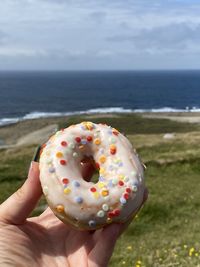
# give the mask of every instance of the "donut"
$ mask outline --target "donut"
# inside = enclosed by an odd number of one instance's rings
[[[39,160],[40,178],[43,192],[51,209],[60,220],[80,230],[92,230],[101,228],[113,222],[118,223],[125,222],[132,214],[136,212],[143,202],[143,197],[145,188],[144,181],[144,170],[143,165],[128,139],[116,129],[104,124],[97,124],[90,122],[84,122],[70,126],[55,133],[43,146]],[[82,175],[82,166],[81,162],[85,159],[91,159],[98,175],[98,182],[86,181]]]

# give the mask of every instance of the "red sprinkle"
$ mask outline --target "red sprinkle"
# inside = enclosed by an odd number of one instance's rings
[[[100,165],[97,161],[95,164],[95,165],[98,170],[100,169]]]
[[[108,217],[110,217],[110,218],[115,216],[115,214],[111,211],[109,212],[108,213]]]
[[[63,184],[68,184],[69,183],[69,179],[67,178],[63,178],[62,180]]]
[[[118,136],[119,132],[115,130],[113,132],[114,135]]]
[[[119,186],[123,186],[124,184],[124,182],[120,180],[119,183],[118,181]]]
[[[120,214],[120,210],[118,209],[114,210],[113,212],[115,216],[119,216]]]
[[[126,192],[129,193],[131,193],[131,189],[130,188],[126,188]]]
[[[130,194],[126,193],[122,196],[127,200],[129,199],[129,195]]]
[[[67,146],[67,142],[66,141],[62,141],[61,144],[63,146]]]
[[[92,136],[87,136],[87,141],[90,142],[93,140]]]
[[[80,137],[76,137],[75,139],[77,143],[80,143],[81,142],[81,138]]]
[[[67,164],[66,160],[60,160],[60,164],[62,165],[66,165]]]
[[[91,187],[93,188],[90,188],[91,193],[92,192],[96,192],[96,188],[95,187]]]
[[[116,154],[116,149],[110,149],[110,153],[113,155]]]

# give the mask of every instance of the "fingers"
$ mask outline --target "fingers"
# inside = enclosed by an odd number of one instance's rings
[[[120,225],[116,224],[112,224],[102,230],[99,239],[94,247],[88,256],[88,266],[91,267],[107,266],[107,265],[112,254],[114,249],[114,247],[120,232]]]
[[[0,217],[2,221],[11,223],[12,224],[21,224],[25,221],[28,216],[32,211],[36,205],[42,193],[41,187],[39,179],[39,172],[38,163],[32,161],[29,171],[27,180],[25,182],[22,187],[4,202],[0,207]]]

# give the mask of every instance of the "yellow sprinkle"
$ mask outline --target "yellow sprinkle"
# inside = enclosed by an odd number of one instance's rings
[[[99,171],[100,174],[104,174],[105,173],[105,169],[101,167]]]
[[[126,175],[121,174],[117,177],[121,180],[123,180],[125,176]]]
[[[108,217],[107,219],[107,223],[111,223],[112,221],[112,219]]]
[[[91,122],[87,122],[86,125],[86,127],[88,130],[92,130],[93,128],[93,124]]]
[[[97,186],[100,188],[103,188],[105,185],[105,183],[103,182],[98,182]]]
[[[61,158],[63,157],[63,153],[61,152],[57,152],[56,155],[56,157]]]
[[[69,188],[65,188],[64,191],[65,194],[67,194],[71,193],[71,189]]]
[[[106,159],[106,158],[103,154],[99,159],[99,160],[101,163],[105,163]]]
[[[109,195],[109,191],[107,190],[102,190],[101,192],[102,196],[106,196]]]
[[[58,205],[56,208],[56,210],[60,213],[62,213],[64,210],[64,206],[62,205]]]
[[[101,140],[98,138],[97,137],[94,141],[94,142],[96,145],[100,145],[101,144]]]
[[[99,198],[99,193],[98,192],[94,192],[93,195],[96,199]]]

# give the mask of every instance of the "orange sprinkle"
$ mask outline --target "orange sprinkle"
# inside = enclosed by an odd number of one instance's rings
[[[61,152],[57,152],[56,155],[56,157],[60,158],[63,157],[63,153]]]
[[[109,191],[107,190],[102,190],[101,192],[102,196],[106,196],[109,195]]]
[[[64,206],[62,205],[58,205],[56,208],[57,212],[61,213],[64,212]]]
[[[101,140],[98,138],[97,137],[94,141],[94,142],[96,145],[100,145],[101,144]]]
[[[105,163],[106,159],[106,157],[107,156],[103,155],[99,158],[99,160],[101,163]]]

